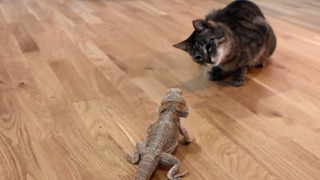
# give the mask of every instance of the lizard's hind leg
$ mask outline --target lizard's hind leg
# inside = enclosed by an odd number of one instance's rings
[[[180,163],[179,159],[172,155],[168,153],[161,153],[160,156],[160,164],[167,166],[173,166],[169,171],[167,175],[167,178],[170,180],[178,180],[186,174],[188,173],[187,169],[185,172],[181,173],[180,172],[181,163]]]
[[[133,158],[131,155],[127,154],[128,161],[132,163],[133,164],[138,164],[140,162],[141,156],[142,155],[144,154],[145,150],[145,144],[142,142],[140,142],[136,144],[136,148],[134,153],[133,156]]]

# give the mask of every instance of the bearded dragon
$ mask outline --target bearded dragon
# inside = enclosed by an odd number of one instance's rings
[[[150,125],[147,129],[147,134],[145,142],[140,142],[136,144],[135,152],[132,156],[128,154],[128,161],[134,164],[139,164],[138,167],[135,178],[137,180],[149,180],[159,164],[167,166],[172,166],[167,175],[168,180],[177,180],[184,176],[188,171],[180,173],[180,168],[181,164],[178,158],[171,154],[176,148],[179,142],[179,132],[183,137],[183,143],[187,144],[193,141],[194,137],[189,136],[188,132],[181,126],[180,121],[180,117],[184,118],[188,116],[189,110],[185,100],[182,96],[181,90],[177,88],[172,88],[167,91],[165,96],[162,100],[159,109],[159,117],[157,121]]]

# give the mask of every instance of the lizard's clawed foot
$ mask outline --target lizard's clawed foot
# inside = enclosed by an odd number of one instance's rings
[[[137,164],[139,162],[133,158],[128,152],[127,154],[127,159],[130,163],[135,164]]]
[[[195,142],[195,136],[193,136],[190,138],[190,142],[189,143],[193,142],[194,140]]]
[[[132,157],[129,153],[126,153],[127,157],[127,160],[132,163],[133,162],[131,162],[133,158]]]
[[[168,179],[171,180],[182,180],[180,179],[188,173],[188,170],[185,171],[185,172],[177,174],[172,178],[174,179]]]
[[[189,144],[194,141],[195,141],[195,136],[193,136],[188,139],[184,139],[182,140],[182,144]]]

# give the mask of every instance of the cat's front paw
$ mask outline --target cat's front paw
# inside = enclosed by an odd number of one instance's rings
[[[212,71],[214,70],[208,72],[208,79],[212,81],[218,81],[222,79],[221,77],[221,73],[216,71]]]
[[[237,79],[232,79],[231,81],[231,85],[234,86],[239,87],[237,86],[241,86],[245,84],[245,79],[235,78]]]

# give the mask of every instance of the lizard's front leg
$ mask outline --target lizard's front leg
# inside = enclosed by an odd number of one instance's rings
[[[187,132],[185,128],[181,127],[180,128],[179,132],[182,134],[183,138],[184,136],[183,141],[186,145],[187,144],[192,143],[190,142],[194,141],[195,137],[194,136],[190,136],[188,132]]]
[[[142,142],[140,142],[136,144],[136,148],[134,153],[133,156],[133,158],[131,155],[127,154],[128,161],[132,163],[133,164],[138,164],[140,162],[141,156],[142,155],[144,154],[145,150],[145,144]]]
[[[245,82],[245,77],[248,67],[249,66],[243,66],[245,67],[241,67],[234,71],[232,75],[231,85],[232,84],[234,86],[240,86],[244,84]]]
[[[160,164],[167,166],[173,166],[169,171],[167,175],[167,178],[170,180],[178,180],[185,175],[185,174],[189,172],[186,170],[185,172],[181,173],[180,172],[181,163],[180,163],[179,159],[172,155],[172,154],[161,152],[159,158],[160,156]]]

